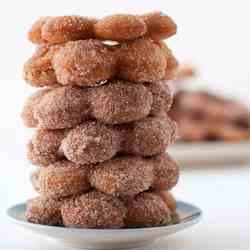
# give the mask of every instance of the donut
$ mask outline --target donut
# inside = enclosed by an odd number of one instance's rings
[[[154,82],[159,81],[163,79],[165,75],[166,61],[166,57],[158,43],[149,38],[140,38],[135,40],[122,43],[119,49],[117,49],[117,71],[116,75],[120,78],[126,80],[139,83],[146,82]]]
[[[171,223],[171,212],[165,203],[159,195],[152,193],[148,192],[144,192],[139,194],[132,200],[126,203],[127,212],[126,221],[125,220],[126,227],[132,228],[137,227],[152,227],[166,225]]]
[[[40,45],[36,50],[33,56],[30,58],[28,60],[24,65],[23,70],[23,76],[24,80],[32,86],[35,87],[42,87],[46,86],[53,87],[58,86],[58,82],[52,64],[52,58],[54,58],[55,53],[62,47],[58,45],[51,46],[49,45]]]
[[[42,196],[34,198],[28,201],[27,204],[25,215],[26,219],[30,222],[37,224],[56,226],[58,226],[62,225],[61,206],[63,202],[63,200],[58,200],[51,198]]]
[[[97,165],[91,173],[90,177],[90,181],[91,185],[100,191],[109,194],[120,196],[133,196],[145,190],[149,189],[153,179],[153,166],[146,161],[139,157],[126,156],[124,157],[118,157]]]
[[[72,195],[76,195],[82,193],[82,192],[91,189],[88,180],[88,173],[87,169],[83,167],[70,162],[65,160],[63,160],[50,165],[47,167],[40,170],[38,181],[39,187],[39,193],[43,196],[51,197],[56,199]]]
[[[56,129],[71,128],[83,122],[91,119],[95,119],[107,124],[118,124],[127,123],[143,119],[149,115],[156,116],[162,113],[166,113],[170,108],[172,101],[172,93],[168,85],[164,82],[147,83],[143,85],[138,85],[124,81],[114,80],[116,81],[110,81],[105,85],[94,88],[83,89],[76,87],[68,86],[52,89],[39,91],[31,96],[26,102],[22,112],[22,117],[24,124],[30,127],[38,127],[42,129]]]
[[[64,85],[91,86],[98,85],[109,79],[113,76],[115,68],[115,58],[112,51],[107,48],[101,41],[93,39],[85,40],[71,41],[66,43],[55,55],[52,60],[52,63],[58,82]]]
[[[63,220],[63,224],[67,227],[80,228],[95,228],[112,229],[116,229],[124,227],[124,219],[126,215],[126,208],[120,200],[115,197],[96,191],[93,191],[65,201],[61,208],[61,212]]]
[[[71,129],[45,130],[37,130],[32,139],[29,143],[27,149],[27,154],[28,158],[33,164],[41,166],[47,166],[65,158],[74,163],[82,165],[99,163],[104,162],[120,154],[124,154],[137,155],[145,157],[153,156],[165,152],[166,148],[176,140],[177,136],[177,130],[176,123],[171,120],[165,115],[154,117],[148,117],[139,121],[127,124],[115,125],[108,125],[95,121],[87,121]]]

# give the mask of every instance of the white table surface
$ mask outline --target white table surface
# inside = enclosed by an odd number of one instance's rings
[[[150,249],[193,250],[233,250],[250,249],[250,164],[242,166],[236,165],[225,167],[210,167],[192,168],[185,167],[182,171],[180,180],[178,185],[173,191],[177,198],[191,202],[200,207],[204,211],[204,216],[201,222],[193,227],[170,237],[162,239]],[[4,84],[10,88],[0,92],[0,112],[2,116],[0,124],[0,155],[1,163],[0,186],[0,250],[65,250],[60,246],[54,245],[10,223],[5,216],[5,211],[7,207],[27,199],[34,196],[29,180],[29,173],[31,169],[28,164],[25,158],[25,143],[29,134],[18,118],[24,99],[28,94],[27,90],[21,82],[10,82]]]

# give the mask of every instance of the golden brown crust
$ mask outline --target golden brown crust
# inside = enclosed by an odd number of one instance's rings
[[[125,41],[135,39],[144,36],[152,38],[154,40],[160,40],[168,38],[176,33],[177,27],[173,20],[168,16],[161,12],[152,12],[139,16],[140,15],[120,14],[110,15],[99,20],[92,18],[77,16],[42,17],[34,23],[28,33],[28,39],[35,44],[42,44],[46,43],[50,44],[61,43],[78,40],[93,38],[115,41]]]
[[[47,21],[51,18],[49,17],[41,17],[34,23],[28,32],[28,39],[32,42],[36,44],[42,44],[46,43],[46,39],[45,41],[42,37],[41,29],[42,27],[45,23]]]
[[[174,56],[172,52],[168,47],[167,44],[161,41],[158,42],[158,43],[162,50],[165,55],[166,59],[165,77],[163,78],[166,80],[170,80],[175,78],[177,74],[178,68],[178,62],[176,58]]]
[[[62,48],[55,55],[52,61],[53,67],[55,71],[57,78],[58,82],[64,85],[68,85],[91,86],[98,85],[112,77],[114,73],[115,59],[111,52],[104,44],[97,40],[90,39],[88,40],[70,41]]]
[[[108,40],[121,41],[130,40],[138,38],[142,36],[146,33],[147,29],[145,22],[139,17],[134,15],[122,14],[118,14],[110,16],[109,16],[102,19],[95,24],[94,28],[96,37],[101,39]]]
[[[147,36],[155,40],[161,40],[169,38],[169,37],[174,35],[177,31],[177,27],[172,18],[168,16],[161,12],[152,12],[142,15],[141,17],[146,24],[147,26],[147,31],[146,36]]]
[[[161,80],[167,80],[172,79],[175,75],[178,63],[170,49],[162,42],[153,40],[149,38],[139,38],[135,40],[125,42],[119,45],[108,45],[96,39],[92,39],[71,41],[58,45],[43,45],[39,47],[34,55],[28,60],[24,66],[24,79],[33,86],[37,87],[50,86],[54,87],[59,85],[73,85],[83,87],[102,85],[108,80],[121,79],[130,81],[136,83],[157,82]]]
[[[163,79],[165,75],[166,61],[166,57],[158,43],[155,42],[151,39],[145,38],[141,38],[136,40],[121,44],[121,47],[117,51],[117,57],[118,61],[117,66],[117,76],[123,79],[135,82],[154,82],[159,81]]]
[[[39,47],[38,47],[35,53],[25,64],[23,70],[23,76],[26,82],[35,87],[43,87],[45,86],[54,87],[58,85],[56,76],[53,68],[51,63],[52,59],[57,51],[62,47],[58,45],[53,46],[47,45],[43,45]]]
[[[42,27],[41,32],[42,38],[48,43],[54,44],[55,43],[61,43],[83,39],[85,39],[94,38],[94,34],[93,29],[94,25],[97,21],[96,19],[84,17],[76,16],[61,16],[57,17],[54,17],[47,20]]]
[[[43,43],[52,44],[56,44],[63,43],[76,40],[94,38],[94,25],[97,21],[96,19],[78,16],[59,16],[57,17],[42,17],[35,22],[31,28],[28,33],[28,39],[32,42],[38,44],[45,44]]]

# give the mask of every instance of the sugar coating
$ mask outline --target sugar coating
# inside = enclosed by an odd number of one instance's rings
[[[147,192],[143,192],[135,197],[133,200],[131,200],[125,204],[128,212],[126,218],[126,227],[145,227],[158,226],[165,225],[171,223],[171,212],[165,203],[159,195],[152,193]]]
[[[116,157],[110,160],[103,163],[97,165],[93,170],[91,168],[90,181],[91,185],[97,189],[105,193],[112,194],[118,196],[134,196],[139,193],[147,190],[150,188],[162,190],[166,190],[172,188],[177,182],[179,175],[179,168],[177,164],[172,168],[173,163],[168,162],[169,159],[163,154],[149,158],[144,158],[137,156],[124,156]],[[164,176],[158,176],[161,172]],[[160,163],[160,166],[157,165]]]
[[[35,118],[33,112],[34,107],[38,104],[44,95],[50,91],[50,89],[41,89],[32,94],[26,101],[23,108],[21,115],[21,117],[24,123],[27,127],[34,127],[36,126],[38,122]]]
[[[77,88],[72,87],[63,87],[54,89],[49,92],[38,102],[36,106],[33,106],[33,113],[34,117],[38,122],[37,126],[40,128],[49,129],[57,129],[70,128],[75,126],[85,120],[90,119],[90,110],[88,100],[88,98],[84,92]]]
[[[70,199],[63,204],[61,208],[61,213],[63,218],[63,222],[66,227],[83,228],[100,228],[111,229],[120,228],[124,227],[124,219],[126,215],[127,211],[124,205],[119,199],[97,191],[93,191],[75,198]]]
[[[53,46],[47,45],[42,45],[37,48],[34,54],[25,64],[23,70],[23,76],[26,82],[35,87],[39,87],[48,86],[53,87],[58,85],[56,76],[54,70],[52,66],[52,59],[57,51],[62,47],[58,45]]]
[[[146,23],[147,27],[147,31],[146,36],[147,36],[155,40],[162,40],[174,35],[177,31],[177,27],[175,23],[172,19],[172,18],[168,16],[161,12],[153,12],[145,14],[141,16],[142,20]]]
[[[152,105],[150,114],[153,115],[158,115],[163,112],[164,113],[169,111],[172,105],[173,99],[173,93],[166,81],[160,81],[158,82],[152,83],[148,83],[144,84],[147,88],[152,93],[153,97],[153,103]]]
[[[146,85],[136,86],[138,85],[128,82],[124,81],[114,80],[92,91],[93,116],[98,120],[108,124],[117,124],[126,123],[134,121],[139,120],[148,115],[150,112],[154,102],[154,97],[151,92]]]
[[[92,86],[100,84],[104,81],[109,79],[113,76],[115,68],[115,58],[112,53],[101,41],[97,40],[90,39],[86,40],[71,41],[66,43],[64,47],[57,52],[52,60],[53,67],[58,81],[59,82],[64,85]]]
[[[31,141],[28,145],[28,158],[33,164],[41,166],[46,166],[55,162],[63,158],[66,158],[74,163],[83,165],[88,164],[93,164],[106,161],[119,154],[120,153],[126,154],[139,155],[144,157],[156,155],[165,151],[167,147],[175,141],[177,137],[177,131],[176,123],[169,119],[166,115],[161,115],[163,116],[148,117],[134,123],[111,126],[95,121],[87,121],[70,130],[37,130]]]
[[[135,122],[131,127],[131,125],[124,129],[123,132],[121,147],[120,151],[127,154],[132,154],[144,156],[152,156],[161,153],[165,152],[168,146],[175,142],[177,135],[177,127],[175,122],[174,122],[165,115],[154,117],[148,117],[138,122]],[[123,129],[121,126],[121,130]]]
[[[74,85],[83,87],[92,86],[100,86],[110,79],[120,79],[129,80],[135,83],[153,82],[173,78],[177,67],[177,62],[170,49],[162,41],[155,41],[149,38],[141,38],[116,45],[106,44],[98,40],[93,39],[73,41],[58,45],[44,45],[38,48],[36,52],[26,63],[24,67],[24,77],[25,81],[35,87],[65,85]]]
[[[37,224],[48,225],[55,226],[62,225],[61,208],[61,206],[63,202],[63,200],[58,200],[47,197],[41,196],[35,198],[28,201],[27,204],[25,215],[28,221]]]
[[[148,158],[144,158],[137,156],[132,156],[128,155],[115,157],[105,162],[94,165],[77,165],[64,160],[52,164],[45,168],[40,168],[39,172],[33,174],[33,179],[32,183],[34,188],[42,195],[55,198],[65,197],[71,195],[76,195],[90,189],[90,186],[102,192],[122,197],[132,197],[141,192],[151,189],[158,191],[171,189],[177,183],[179,175],[179,167],[175,162],[170,162],[171,160],[163,154]],[[161,161],[159,165],[159,158],[161,158]],[[174,167],[170,166],[175,163]],[[158,177],[160,173],[162,176]]]
[[[66,197],[70,195],[74,195],[82,193],[82,192],[87,190],[91,187],[88,182],[88,174],[87,169],[83,167],[70,162],[65,160],[63,160],[50,165],[47,167],[40,170],[38,181],[39,181],[39,193],[43,196],[49,197],[56,198]]]
[[[170,89],[165,82],[147,83],[143,85],[138,85],[124,81],[115,80],[107,82],[107,84],[94,88],[82,89],[75,87],[67,86],[43,91],[31,96],[26,102],[22,112],[22,118],[25,124],[30,127],[37,127],[45,129],[54,129],[71,128],[82,122],[93,118],[98,120],[107,124],[117,124],[126,123],[142,119],[148,115],[157,115],[160,113],[168,111],[172,102],[172,94]]]
[[[57,16],[59,17],[55,17],[47,19],[43,24],[41,28],[41,35],[42,39],[51,44],[58,43],[65,43],[63,42],[78,40],[83,39],[94,38],[94,34],[93,29],[94,25],[97,21],[96,19],[78,16]]]
[[[62,153],[59,150],[60,144],[63,139],[67,134],[67,130],[37,130],[32,139],[28,144],[27,147],[27,157],[32,164],[40,166],[47,166],[54,163],[58,161],[64,157]]]
[[[102,39],[106,40],[110,40],[121,41],[134,39],[140,37],[146,33],[147,31],[147,27],[144,21],[139,17],[134,15],[122,14],[117,14],[115,15],[107,16],[99,21],[94,25],[94,29],[96,37]]]
[[[24,77],[27,82],[36,87],[50,86],[55,89],[46,89],[32,96],[27,102],[22,113],[22,118],[27,126],[39,128],[28,145],[28,157],[32,163],[44,167],[32,173],[31,180],[35,190],[42,195],[28,204],[27,217],[31,222],[52,225],[64,225],[68,227],[91,228],[114,228],[156,226],[170,223],[172,215],[175,211],[173,196],[159,190],[165,189],[170,190],[177,182],[179,174],[179,166],[167,155],[162,154],[177,137],[176,124],[165,115],[172,103],[172,93],[163,80],[168,80],[174,77],[177,66],[177,62],[172,53],[160,40],[173,35],[176,31],[176,25],[169,17],[157,12],[141,16],[129,15],[114,15],[98,20],[77,16],[45,17],[35,23],[29,33],[29,39],[34,43],[43,44],[24,66]],[[111,46],[107,43],[93,38],[122,42]],[[143,192],[149,190],[156,193]],[[61,84],[67,86],[58,88]]]
[[[90,178],[91,185],[97,189],[105,193],[120,196],[133,196],[139,193],[148,189],[153,180],[153,166],[146,161],[139,157],[126,156],[124,157],[118,157],[106,162],[100,164],[96,166],[91,175]]]
[[[167,62],[167,66],[165,72],[165,78],[163,79],[168,80],[170,80],[175,78],[177,74],[178,65],[178,61],[177,60],[174,56],[171,50],[168,50]]]
[[[165,76],[164,78],[165,80],[169,80],[174,79],[177,75],[178,66],[178,62],[176,58],[174,56],[172,52],[168,47],[167,44],[161,41],[158,42],[158,43],[162,50],[165,55],[167,63],[165,70]]]
[[[107,126],[103,124],[99,123],[95,121],[90,121],[82,124],[71,130],[67,136],[62,140],[60,149],[63,152],[67,159],[75,163],[82,164],[90,164],[95,163],[102,162],[111,158],[116,154],[120,146],[120,138],[118,132]]]
[[[158,190],[169,190],[173,188],[177,183],[179,178],[179,165],[173,160],[169,154],[165,153],[166,154],[161,154],[153,158],[154,170],[154,180],[152,185],[151,185],[153,189]]]
[[[120,44],[122,45],[117,51],[117,75],[119,78],[135,82],[153,82],[158,81],[164,78],[166,65],[166,57],[161,48],[158,44],[151,39],[145,38],[139,38],[139,39]]]
[[[44,25],[46,21],[50,19],[50,17],[41,17],[34,23],[28,32],[28,39],[32,42],[36,44],[43,44],[47,42],[42,38],[42,36],[41,29],[43,25]]]
[[[73,196],[59,199],[54,199],[50,197],[42,196],[34,198],[28,201],[25,215],[28,221],[36,224],[62,226],[80,228],[111,228],[134,227],[139,227],[158,226],[173,223],[177,215],[176,212],[176,203],[174,198],[171,193],[165,191],[157,192],[144,192],[132,198],[119,198],[94,190],[77,196]]]
[[[146,36],[156,40],[160,40],[168,38],[176,33],[177,27],[173,20],[168,16],[161,12],[152,12],[140,16],[138,15],[120,14],[110,15],[99,20],[92,18],[77,16],[67,16],[47,17],[43,17],[34,23],[28,33],[28,37],[30,41],[37,44],[46,43],[52,44],[57,43],[62,43],[75,40],[94,38],[115,41],[124,41],[134,39],[142,36]]]

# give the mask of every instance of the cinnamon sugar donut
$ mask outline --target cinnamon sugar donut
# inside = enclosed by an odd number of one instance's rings
[[[165,225],[171,223],[171,212],[165,203],[159,195],[152,193],[147,192],[143,192],[135,197],[134,199],[130,201],[125,204],[127,209],[126,226],[134,228],[135,227],[147,227],[160,226]]]
[[[101,191],[105,193],[114,195],[123,196],[133,196],[145,190],[149,189],[153,179],[153,166],[146,161],[139,157],[124,156],[126,157],[117,157],[103,163],[97,165],[90,175],[90,182],[92,186]]]
[[[37,127],[45,129],[58,129],[74,127],[84,121],[90,120],[91,118],[109,124],[117,124],[126,123],[139,120],[150,114],[155,116],[159,114],[168,111],[172,102],[172,94],[170,89],[165,82],[147,83],[143,85],[138,85],[125,81],[113,80],[104,85],[94,88],[83,89],[76,87],[67,86],[49,90],[44,90],[40,91],[36,94],[31,96],[27,101],[22,112],[22,119],[27,126],[33,127]]]
[[[117,68],[117,75],[119,78],[135,82],[153,82],[158,81],[163,79],[165,75],[166,61],[166,57],[159,45],[151,39],[147,38],[141,38],[139,39],[121,44],[121,47],[117,51],[117,61],[118,59]]]
[[[59,50],[52,59],[52,63],[58,82],[64,85],[91,86],[99,85],[104,81],[108,80],[113,76],[115,67],[115,58],[111,50],[110,50],[99,40],[90,39],[86,40],[71,41],[66,43],[64,47]]]
[[[63,222],[66,227],[83,228],[98,228],[111,229],[122,228],[124,225],[124,219],[126,215],[126,209],[122,202],[118,199],[112,196],[95,191],[87,193],[78,197],[67,200],[62,206],[61,211],[63,219]]]
[[[34,164],[41,166],[46,166],[62,159],[66,158],[74,163],[83,165],[88,164],[94,164],[106,161],[119,154],[119,153],[137,155],[145,157],[152,156],[165,152],[166,148],[176,140],[177,136],[177,130],[175,122],[171,121],[165,114],[164,116],[149,117],[133,123],[111,126],[95,121],[91,121],[85,122],[70,130],[37,130],[37,131],[28,145],[28,159]]]
[[[25,214],[25,216],[29,222],[31,222],[37,224],[56,226],[62,225],[61,208],[61,206],[63,202],[63,200],[57,200],[52,198],[41,196],[30,200],[27,202],[27,206]]]
[[[90,181],[91,185],[102,192],[119,196],[124,197],[134,196],[150,188],[158,190],[167,190],[176,185],[179,175],[179,167],[175,162],[171,162],[170,158],[164,154],[161,154],[157,156],[149,158],[142,158],[138,156],[124,156],[116,157],[103,163],[98,164],[92,170],[91,168]]]
[[[52,45],[42,45],[37,48],[34,54],[25,64],[23,70],[23,76],[26,82],[35,87],[42,87],[46,86],[53,87],[58,86],[57,80],[52,63],[52,58],[54,58],[55,53],[62,47],[58,45],[50,46]]]
[[[177,183],[179,178],[179,165],[171,158],[169,154],[165,153],[166,154],[161,154],[153,158],[152,162],[154,166],[154,180],[152,186],[153,189],[160,190],[169,190],[173,188]]]
[[[38,44],[42,44],[47,43],[52,44],[63,43],[76,40],[94,38],[94,25],[97,21],[97,19],[78,16],[59,16],[55,17],[42,17],[35,22],[31,28],[28,33],[28,39],[32,42]]]
[[[65,160],[64,161],[60,161],[41,169],[40,171],[38,180],[39,184],[39,193],[44,196],[46,196],[58,199],[58,198],[65,197],[72,195],[76,195],[81,193],[89,189],[90,187],[88,180],[88,169]]]

